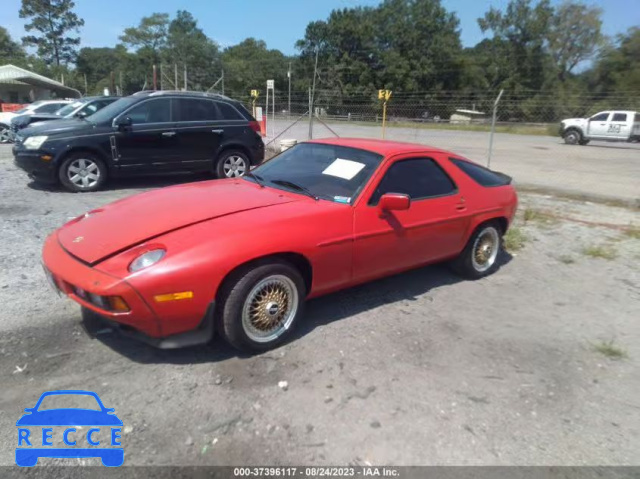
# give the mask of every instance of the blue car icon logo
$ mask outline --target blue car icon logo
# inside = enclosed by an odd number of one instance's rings
[[[23,467],[31,467],[36,465],[39,458],[43,457],[56,458],[100,458],[104,466],[111,467],[121,466],[124,461],[124,450],[121,444],[121,430],[123,423],[115,414],[113,408],[106,408],[95,392],[79,390],[61,390],[43,393],[34,407],[25,409],[26,414],[17,421],[18,433],[18,445],[16,449],[16,465]],[[53,400],[70,399],[87,402],[94,408],[45,408]]]

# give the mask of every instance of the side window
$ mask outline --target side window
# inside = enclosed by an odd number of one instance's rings
[[[213,101],[189,98],[179,98],[174,100],[177,106],[177,115],[176,117],[177,121],[185,122],[192,121],[209,121],[216,120],[218,115]]]
[[[100,102],[94,102],[87,105],[80,110],[80,111],[84,113],[88,116],[96,112],[100,107]]]
[[[171,100],[167,98],[160,98],[144,102],[128,111],[125,115],[132,119],[133,124],[158,123],[167,122],[171,122]]]
[[[591,118],[591,121],[601,121],[599,122],[607,121],[609,114],[608,112],[604,112],[606,113],[601,113]]]
[[[450,158],[450,161],[454,164],[477,183],[484,187],[501,186],[509,184],[512,180],[507,176],[493,171],[471,162],[454,158]]]
[[[391,193],[407,194],[413,201],[417,200],[446,195],[454,193],[457,189],[454,183],[434,160],[427,158],[402,160],[395,163],[388,169],[368,203],[376,206],[382,194]]]
[[[627,114],[623,113],[615,113],[613,116],[612,121],[617,122],[626,122],[627,120]]]
[[[54,113],[61,108],[67,104],[65,103],[50,103],[41,106],[35,109],[36,113]]]
[[[220,102],[215,102],[220,112],[223,119],[228,120],[242,120],[244,119],[240,113],[236,109],[230,105],[226,103]]]

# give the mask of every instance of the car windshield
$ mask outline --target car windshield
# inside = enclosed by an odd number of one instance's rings
[[[257,182],[274,188],[283,189],[340,203],[352,203],[382,160],[382,156],[372,152],[355,148],[321,143],[301,143],[285,151],[254,170],[247,180]]]
[[[111,120],[120,113],[131,104],[135,103],[138,99],[134,97],[125,97],[119,99],[103,108],[92,115],[86,117],[87,120],[94,123],[101,123],[106,122]]]
[[[78,108],[84,104],[85,102],[80,101],[76,101],[74,102],[69,104],[63,107],[55,112],[55,115],[64,117],[72,113]]]
[[[85,394],[56,394],[45,396],[38,407],[38,411],[57,409],[73,408],[97,410],[102,410],[95,397]]]

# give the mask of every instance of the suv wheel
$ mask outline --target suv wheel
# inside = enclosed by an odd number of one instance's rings
[[[216,167],[216,173],[218,178],[235,178],[243,176],[250,171],[250,163],[247,157],[243,152],[236,150],[229,150],[224,152],[223,152],[218,161]]]
[[[98,190],[105,183],[107,176],[107,170],[103,162],[99,159],[94,154],[86,152],[79,152],[71,155],[63,162],[59,170],[59,178],[64,187],[73,192],[90,192]]]

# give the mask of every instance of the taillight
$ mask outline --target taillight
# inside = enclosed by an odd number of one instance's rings
[[[254,132],[259,133],[261,132],[260,124],[256,121],[250,121],[249,124],[249,126]]]

